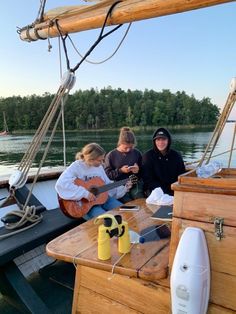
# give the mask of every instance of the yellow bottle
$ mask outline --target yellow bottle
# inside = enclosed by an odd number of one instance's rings
[[[125,253],[129,253],[131,248],[130,239],[128,224],[126,221],[123,221],[122,223],[123,235],[122,234],[119,238],[118,247],[118,251],[123,254]]]
[[[99,226],[98,231],[98,259],[103,260],[107,260],[111,258],[110,240],[110,237],[108,231],[107,233],[108,229],[109,228],[105,227],[103,224]]]

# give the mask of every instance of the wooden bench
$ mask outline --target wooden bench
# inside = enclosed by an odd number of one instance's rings
[[[0,240],[0,292],[5,296],[16,299],[23,311],[33,313],[50,313],[48,308],[35,292],[14,261],[14,259],[25,253],[30,251],[43,244],[45,244],[56,237],[65,232],[84,222],[84,219],[72,219],[65,216],[59,208],[49,210],[43,209],[41,206],[40,210],[43,217],[42,221],[34,227],[16,234]],[[0,227],[0,236],[11,232],[4,227]],[[36,204],[40,207],[39,203]],[[20,199],[22,201],[24,197]],[[33,197],[33,203],[35,200]]]

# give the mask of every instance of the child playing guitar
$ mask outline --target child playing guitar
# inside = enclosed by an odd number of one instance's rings
[[[132,183],[129,179],[113,183],[107,176],[103,168],[102,164],[104,160],[105,152],[103,148],[96,143],[91,143],[84,146],[80,153],[76,153],[76,159],[61,175],[57,181],[55,188],[58,194],[59,203],[62,210],[67,216],[77,218],[82,217],[87,220],[102,214],[107,211],[113,209],[123,204],[116,199],[123,197],[132,186]],[[105,191],[109,189],[109,193]]]

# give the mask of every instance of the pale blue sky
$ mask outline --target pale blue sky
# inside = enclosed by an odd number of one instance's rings
[[[228,95],[231,78],[236,76],[236,42],[235,38],[236,28],[236,2],[169,16],[133,23],[129,32],[123,44],[118,52],[111,60],[101,65],[92,65],[85,62],[76,73],[77,81],[72,93],[78,89],[102,88],[110,85],[114,88],[131,89],[153,89],[157,91],[164,89],[169,89],[173,92],[184,90],[189,95],[193,94],[198,99],[209,97],[217,106],[222,107]],[[34,21],[38,12],[39,0],[9,1],[0,1],[0,11],[2,16],[0,20],[1,37],[0,54],[0,98],[15,95],[28,95],[35,94],[40,95],[46,92],[54,93],[58,88],[60,79],[58,49],[58,39],[52,39],[51,43],[53,47],[51,53],[47,51],[47,40],[30,43],[21,41],[16,31],[16,27],[24,26]],[[106,58],[113,52],[126,30],[125,24],[118,32],[105,40],[89,58],[96,61]],[[79,50],[84,54],[97,37],[99,30],[93,30],[71,36]],[[47,9],[65,4],[79,4],[79,1],[48,0]],[[77,64],[79,58],[68,43],[68,48],[72,67]]]

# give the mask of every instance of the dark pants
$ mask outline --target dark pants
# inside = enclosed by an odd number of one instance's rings
[[[138,181],[137,183],[133,185],[133,186],[130,190],[130,191],[126,193],[123,197],[118,200],[122,202],[122,203],[126,203],[133,200],[141,198],[144,198],[143,186],[143,182],[142,181]]]

